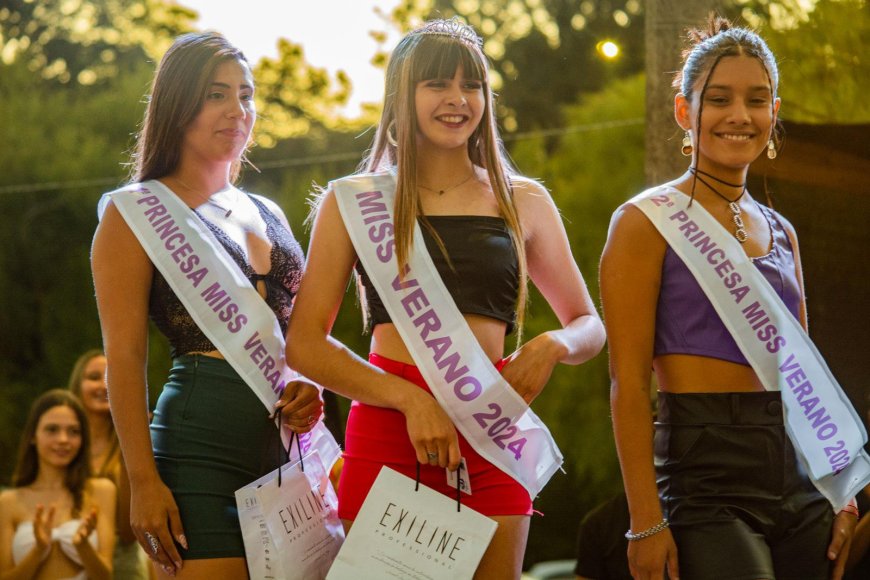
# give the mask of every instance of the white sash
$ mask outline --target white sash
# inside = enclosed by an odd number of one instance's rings
[[[645,191],[631,200],[652,222],[673,250],[692,273],[766,389],[772,391],[781,391],[787,431],[817,488],[838,510],[870,481],[870,458],[863,448],[867,435],[862,422],[807,334],[735,239],[697,201],[689,207],[689,198],[674,188],[663,186]]]
[[[562,463],[562,456],[548,429],[489,361],[443,283],[428,253],[419,227],[415,227],[413,249],[404,278],[400,281],[394,252],[393,221],[395,177],[388,173],[348,176],[332,183],[344,222],[357,254],[406,346],[436,398],[459,430],[479,454],[522,484],[534,498]]]
[[[271,413],[286,384],[299,376],[287,366],[285,359],[285,340],[275,315],[232,258],[196,214],[168,188],[158,181],[153,180],[138,184],[133,184],[104,195],[98,210],[100,217],[110,197],[150,258],[198,326]],[[299,436],[303,454],[317,448],[328,470],[340,454],[340,448],[321,420],[310,432]],[[294,446],[291,451],[291,460],[298,460],[298,451]],[[282,428],[282,436],[286,446],[290,433]]]

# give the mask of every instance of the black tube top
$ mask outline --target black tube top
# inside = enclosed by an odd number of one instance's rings
[[[506,333],[512,332],[514,326],[519,283],[518,278],[518,261],[506,223],[502,217],[460,215],[456,216],[428,216],[429,222],[439,235],[450,257],[453,269],[442,253],[436,241],[426,227],[420,226],[427,249],[451,296],[462,313],[486,316],[507,323]],[[363,283],[372,328],[378,324],[392,322],[361,263],[357,262],[356,269]]]

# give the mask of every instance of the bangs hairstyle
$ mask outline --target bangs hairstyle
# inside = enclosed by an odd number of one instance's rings
[[[164,177],[176,169],[180,160],[185,131],[201,110],[218,66],[232,60],[248,63],[243,53],[218,32],[187,33],[178,37],[163,57],[156,72],[146,110],[132,158],[131,182],[139,182]],[[229,179],[235,183],[239,175],[244,155],[232,163]]]
[[[704,97],[709,81],[722,58],[744,56],[757,59],[766,73],[771,93],[771,115],[773,108],[779,82],[779,75],[776,59],[766,43],[755,31],[742,27],[736,27],[727,19],[711,13],[705,29],[696,28],[687,30],[688,46],[682,51],[683,67],[675,74],[672,84],[689,102],[693,99],[696,89],[700,86],[696,124],[700,140],[701,117],[704,105]],[[777,118],[771,137],[778,149],[781,141],[781,129]],[[695,145],[692,166],[697,166],[697,143]],[[695,177],[692,184],[692,197],[695,189]]]
[[[429,231],[449,263],[449,257],[442,240],[423,214],[419,197],[416,167],[418,161],[417,140],[418,128],[415,101],[416,87],[419,82],[434,79],[452,79],[461,66],[465,78],[481,82],[484,99],[484,109],[480,123],[468,140],[467,149],[472,165],[486,170],[501,215],[505,220],[518,259],[519,269],[517,312],[517,341],[521,341],[524,316],[527,299],[527,267],[523,234],[510,185],[510,177],[517,174],[509,160],[498,133],[495,117],[493,94],[489,83],[487,59],[482,51],[482,41],[473,28],[455,19],[430,21],[405,36],[391,54],[386,73],[384,108],[371,147],[359,166],[358,172],[376,172],[395,168],[397,175],[396,201],[394,206],[396,251],[399,275],[404,272],[412,249],[412,233],[417,219]]]
[[[17,487],[24,487],[35,481],[39,471],[39,460],[34,439],[40,418],[48,411],[56,407],[63,406],[71,408],[78,419],[81,432],[81,445],[77,454],[66,468],[65,484],[73,497],[73,516],[77,517],[82,510],[85,485],[90,476],[90,438],[87,418],[79,399],[66,389],[54,389],[46,392],[33,402],[19,445],[18,456],[12,479],[12,486]]]

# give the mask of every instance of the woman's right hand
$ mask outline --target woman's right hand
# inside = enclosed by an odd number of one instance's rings
[[[149,557],[164,569],[166,573],[173,575],[182,568],[182,559],[175,545],[176,541],[186,549],[188,548],[176,502],[167,486],[159,478],[151,481],[132,485],[131,492],[131,527],[139,542]]]
[[[412,392],[413,398],[406,408],[400,409],[405,415],[409,437],[416,453],[417,461],[422,464],[445,467],[453,471],[459,468],[460,456],[457,433],[451,420],[444,410],[433,397],[424,391],[417,389]]]
[[[33,530],[37,549],[41,557],[49,551],[52,541],[52,533],[55,510],[55,506],[51,505],[47,509],[41,504],[37,504],[35,511],[33,525]]]
[[[679,576],[676,545],[670,530],[666,529],[656,534],[639,540],[630,541],[628,545],[628,558],[630,571],[634,580],[663,580],[665,567],[667,566],[669,580],[678,580]]]

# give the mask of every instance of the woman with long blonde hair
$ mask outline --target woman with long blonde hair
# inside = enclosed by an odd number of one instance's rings
[[[501,150],[485,57],[474,29],[456,21],[435,20],[406,35],[392,53],[387,72],[384,108],[371,150],[360,170],[395,174],[395,220],[380,233],[394,232],[395,238],[384,251],[395,252],[400,279],[414,250],[428,251],[440,277],[484,354],[528,405],[541,393],[557,363],[580,364],[599,353],[605,334],[572,255],[562,222],[550,195],[541,185],[516,173]],[[354,399],[347,425],[345,461],[339,488],[339,514],[350,528],[370,487],[384,464],[414,478],[416,464],[422,465],[420,480],[440,493],[455,494],[447,485],[444,468],[455,471],[464,458],[473,492],[461,502],[498,521],[498,529],[476,573],[479,578],[519,578],[534,499],[518,481],[482,457],[461,434],[434,397],[359,259],[339,211],[336,192],[330,187],[319,199],[305,273],[290,326],[296,340],[287,347],[290,364],[331,390]],[[372,336],[368,361],[363,360],[328,336],[353,269],[359,277]],[[504,359],[506,337],[512,330],[521,333],[529,278],[536,284],[564,327],[537,335]],[[412,234],[419,223],[426,248],[413,248]]]

